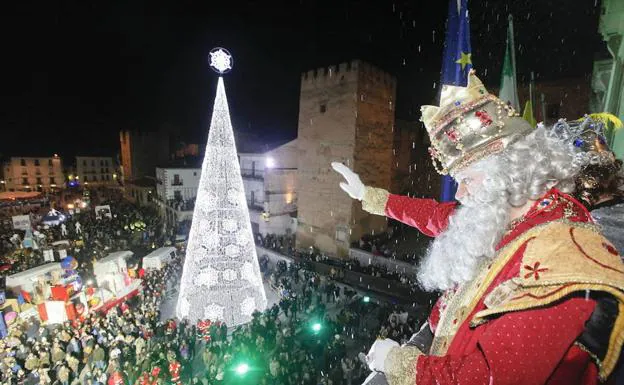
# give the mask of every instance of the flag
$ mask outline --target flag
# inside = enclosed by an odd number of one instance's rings
[[[533,127],[537,126],[537,122],[535,118],[533,113],[533,109],[531,100],[528,100],[525,105],[524,111],[522,117]]]
[[[506,48],[501,77],[501,84],[499,94],[500,99],[510,104],[516,111],[520,110],[519,98],[518,95],[516,77],[515,52],[513,30],[513,19],[511,15],[508,16],[509,24],[507,34],[507,39]]]
[[[468,12],[468,0],[450,0],[446,34],[443,55],[441,77],[441,85],[467,86],[469,72],[472,67],[472,63],[470,37],[470,28]],[[456,182],[449,176],[443,176],[441,192],[441,201],[453,201],[457,187]]]

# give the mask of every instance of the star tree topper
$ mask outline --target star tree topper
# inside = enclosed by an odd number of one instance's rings
[[[233,63],[233,59],[231,54],[226,49],[219,47],[213,48],[210,52],[210,67],[216,72],[222,75],[228,72],[232,69]]]

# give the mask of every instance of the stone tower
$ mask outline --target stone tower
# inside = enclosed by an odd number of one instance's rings
[[[340,256],[346,255],[351,242],[358,240],[362,235],[381,232],[386,229],[386,218],[370,215],[362,210],[360,202],[353,200],[338,187],[342,178],[331,169],[331,162],[336,161],[342,162],[358,173],[365,184],[390,190],[392,177],[393,149],[393,133],[395,118],[396,81],[394,77],[362,61],[354,61],[314,70],[302,73],[298,133],[299,159],[297,176],[298,210],[297,248],[314,246],[327,253]]]

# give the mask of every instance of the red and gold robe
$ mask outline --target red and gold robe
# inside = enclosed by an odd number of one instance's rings
[[[592,385],[608,379],[618,361],[624,338],[624,264],[614,247],[602,236],[585,207],[569,196],[553,189],[541,199],[519,220],[512,225],[497,247],[497,254],[487,266],[482,266],[476,278],[453,291],[445,293],[435,305],[429,319],[434,338],[429,352],[421,352],[415,347],[394,348],[384,362],[389,385],[504,384],[518,384],[523,385],[548,384]],[[411,198],[390,194],[383,190],[368,187],[362,207],[371,213],[390,217],[415,227],[429,236],[436,236],[447,228],[449,216],[455,211],[455,203],[439,203],[433,200]],[[609,345],[602,361],[577,341],[596,305],[592,293],[608,293],[618,301],[619,311],[609,338]]]

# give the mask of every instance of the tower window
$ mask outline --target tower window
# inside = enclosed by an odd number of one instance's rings
[[[320,113],[325,113],[327,109],[327,107],[326,103],[322,103],[320,106]]]

